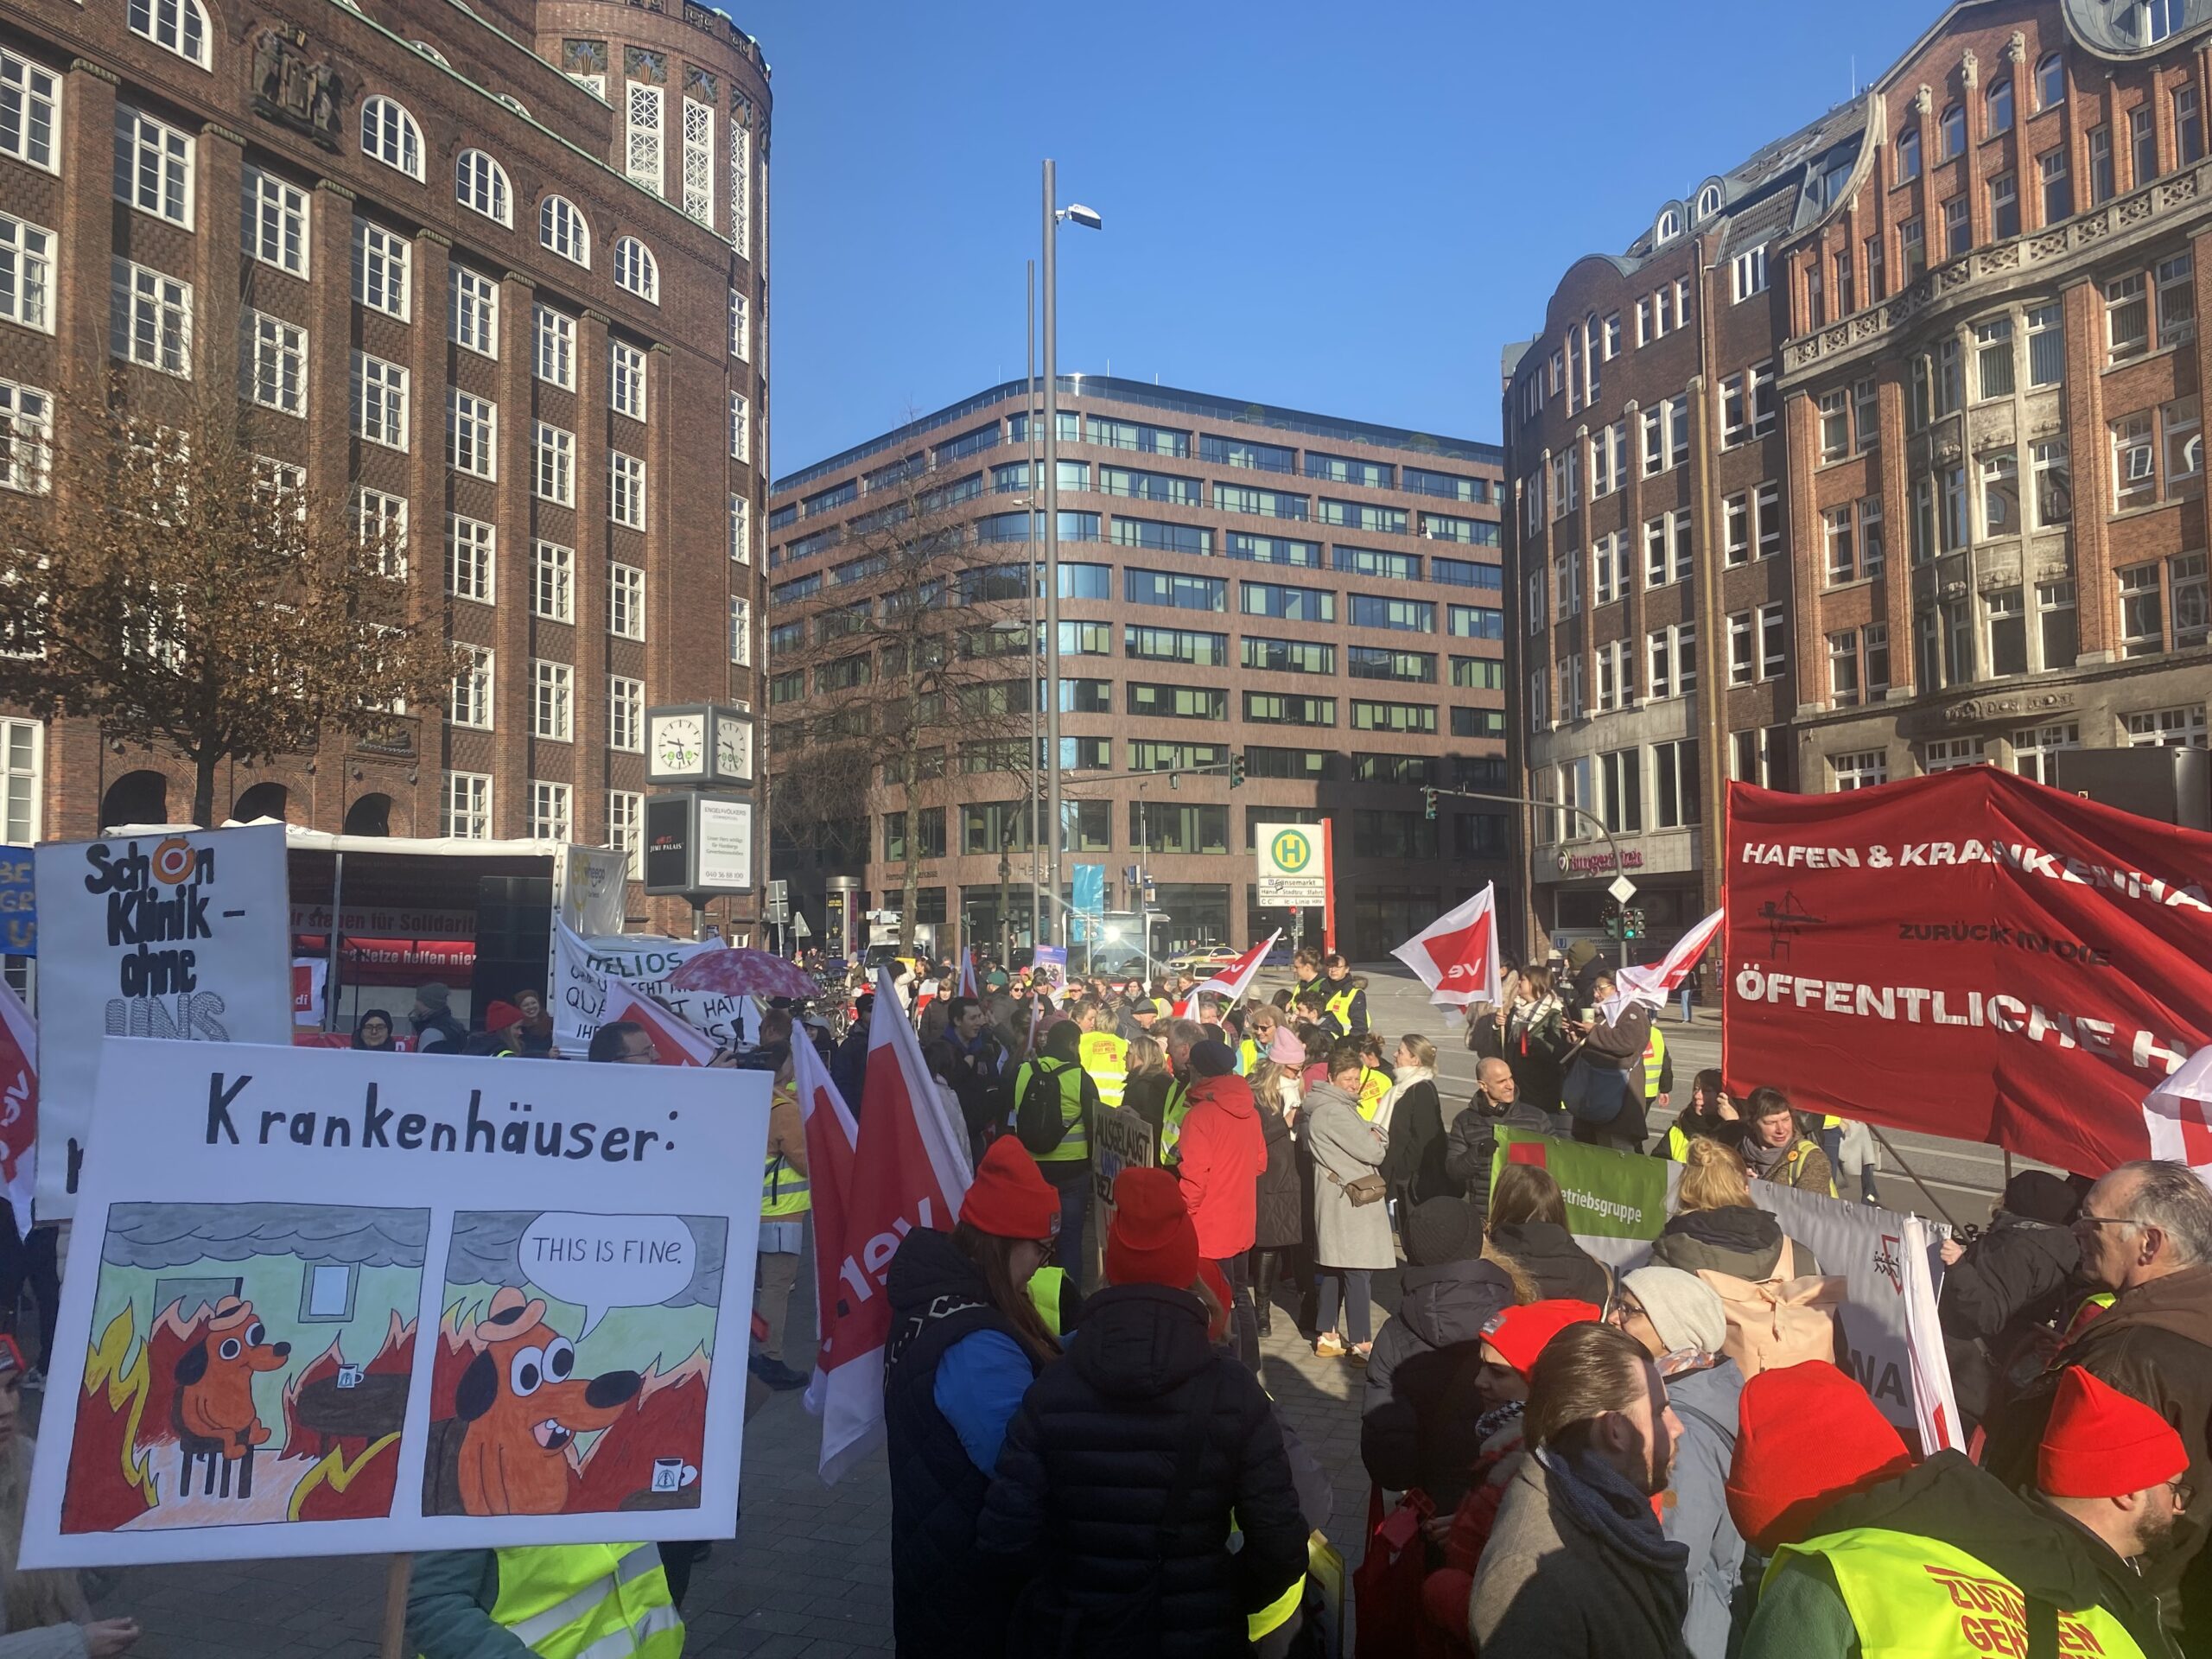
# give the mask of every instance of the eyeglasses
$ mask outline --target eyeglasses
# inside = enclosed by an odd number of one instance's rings
[[[1624,1294],[1612,1307],[1606,1321],[1618,1326],[1624,1326],[1630,1318],[1648,1317],[1644,1307],[1632,1297]]]
[[[626,1046],[619,1058],[621,1063],[638,1064],[658,1064],[658,1058],[657,1051],[648,1038],[643,1047],[632,1047]]]
[[[2140,1227],[2145,1224],[2133,1218],[2097,1217],[2083,1211],[2076,1217],[2074,1224],[2076,1227],[2088,1226],[2092,1228],[2110,1225],[2126,1227]]]
[[[2195,1495],[2195,1490],[2183,1477],[2177,1477],[2165,1484],[2176,1510],[2185,1510],[2190,1507]]]

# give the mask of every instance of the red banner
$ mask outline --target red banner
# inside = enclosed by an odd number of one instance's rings
[[[1726,1077],[1733,1094],[1765,1084],[1788,1089],[1799,1108],[2003,1147],[2069,1170],[2095,1173],[2150,1153],[2143,1097],[2212,1037],[2212,836],[2177,829],[1980,766],[1859,791],[1808,797],[1731,784],[1726,842]]]

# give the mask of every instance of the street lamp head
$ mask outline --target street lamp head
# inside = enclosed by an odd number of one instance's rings
[[[1073,203],[1062,211],[1062,217],[1081,226],[1095,230],[1103,230],[1103,216],[1096,211],[1079,203]]]

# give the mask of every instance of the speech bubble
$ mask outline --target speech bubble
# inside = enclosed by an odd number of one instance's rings
[[[588,1337],[612,1307],[658,1305],[680,1294],[690,1281],[696,1262],[696,1242],[680,1217],[543,1212],[532,1222],[518,1242],[518,1260],[524,1276],[555,1298],[586,1307],[587,1318],[577,1341]]]

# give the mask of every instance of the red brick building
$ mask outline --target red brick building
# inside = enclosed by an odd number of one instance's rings
[[[1616,845],[1662,935],[1715,902],[1721,791],[1730,777],[1807,791],[1841,789],[1973,763],[2000,764],[2048,782],[2063,748],[2207,742],[2208,616],[2200,393],[2209,345],[2196,328],[2212,213],[2204,207],[2208,15],[2178,3],[1990,0],[1955,5],[1865,92],[1658,213],[1625,256],[1586,258],[1563,278],[1539,338],[1507,353],[1508,563],[1518,578],[1516,689],[1530,794],[1584,808],[1605,826],[1539,811],[1530,842],[1537,925],[1573,937],[1598,930]]]
[[[0,486],[37,487],[34,454],[55,399],[88,391],[110,371],[238,386],[243,429],[273,467],[351,512],[404,531],[404,579],[472,655],[445,708],[416,709],[377,739],[228,772],[218,810],[361,833],[632,842],[644,791],[643,709],[648,703],[755,698],[759,522],[766,516],[768,71],[757,44],[718,12],[687,1],[374,0],[273,10],[248,0],[26,0],[0,20],[0,414],[14,424]],[[190,810],[189,769],[129,738],[105,744],[87,722],[0,719],[6,842],[85,835],[108,823],[171,819]]]

